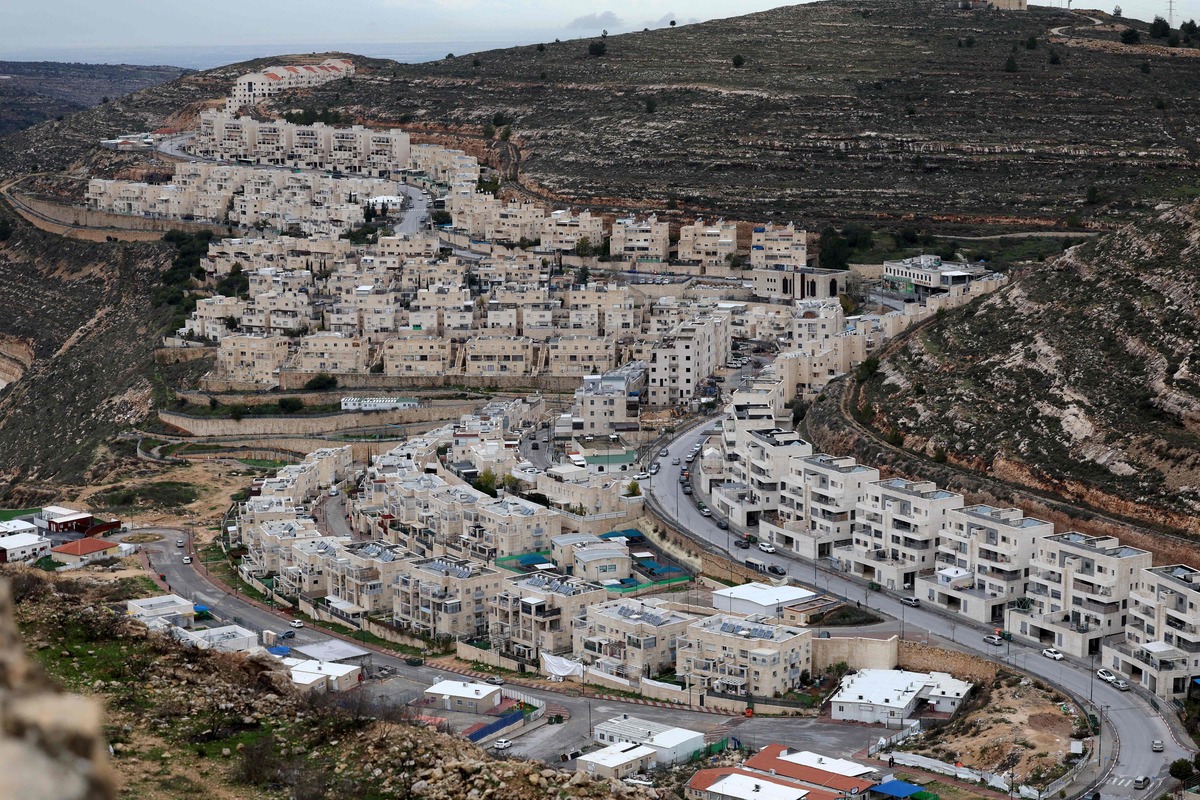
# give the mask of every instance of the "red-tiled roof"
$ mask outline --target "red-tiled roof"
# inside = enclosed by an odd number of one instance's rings
[[[118,543],[102,540],[85,538],[51,548],[52,552],[81,557],[108,550],[118,548]]]
[[[281,80],[281,76],[274,73],[265,73],[265,75],[268,79],[277,81]]]
[[[765,747],[744,762],[745,767],[769,773],[772,769],[776,775],[818,786],[822,786],[844,792],[857,788],[862,793],[875,784],[871,782],[783,760],[779,756],[788,749],[782,744],[772,744]]]
[[[837,800],[842,796],[840,792],[833,792],[801,786],[796,781],[782,780],[777,776],[767,775],[749,770],[732,767],[699,770],[688,782],[688,788],[698,791],[706,791],[721,779],[729,775],[738,774],[750,777],[763,782],[786,786],[794,786],[808,791],[805,800]]]
[[[283,69],[294,74],[299,74],[299,69],[294,66],[285,66]]]

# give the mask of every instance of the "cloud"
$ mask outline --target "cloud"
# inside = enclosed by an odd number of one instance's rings
[[[613,11],[606,11],[599,14],[594,13],[581,16],[568,23],[566,27],[572,29],[599,29],[620,28],[624,23]]]

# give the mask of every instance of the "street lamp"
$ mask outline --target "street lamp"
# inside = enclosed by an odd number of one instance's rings
[[[1109,707],[1107,704],[1100,707],[1100,713],[1098,721],[1097,744],[1096,750],[1097,756],[1097,765],[1102,764],[1103,727],[1105,714]]]
[[[1095,665],[1096,653],[1091,653],[1091,666],[1089,684],[1089,704],[1093,704],[1093,694],[1095,675]]]

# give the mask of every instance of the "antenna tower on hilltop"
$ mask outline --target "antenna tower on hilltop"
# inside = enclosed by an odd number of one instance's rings
[[[1168,20],[1169,26],[1173,28],[1173,13],[1175,4],[1175,0],[1167,0]]]

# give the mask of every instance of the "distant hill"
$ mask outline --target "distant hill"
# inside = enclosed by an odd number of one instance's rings
[[[176,79],[186,71],[180,68],[161,66],[109,65],[51,62],[22,62],[0,61],[0,137],[30,127],[39,123],[94,106],[113,98]]]

